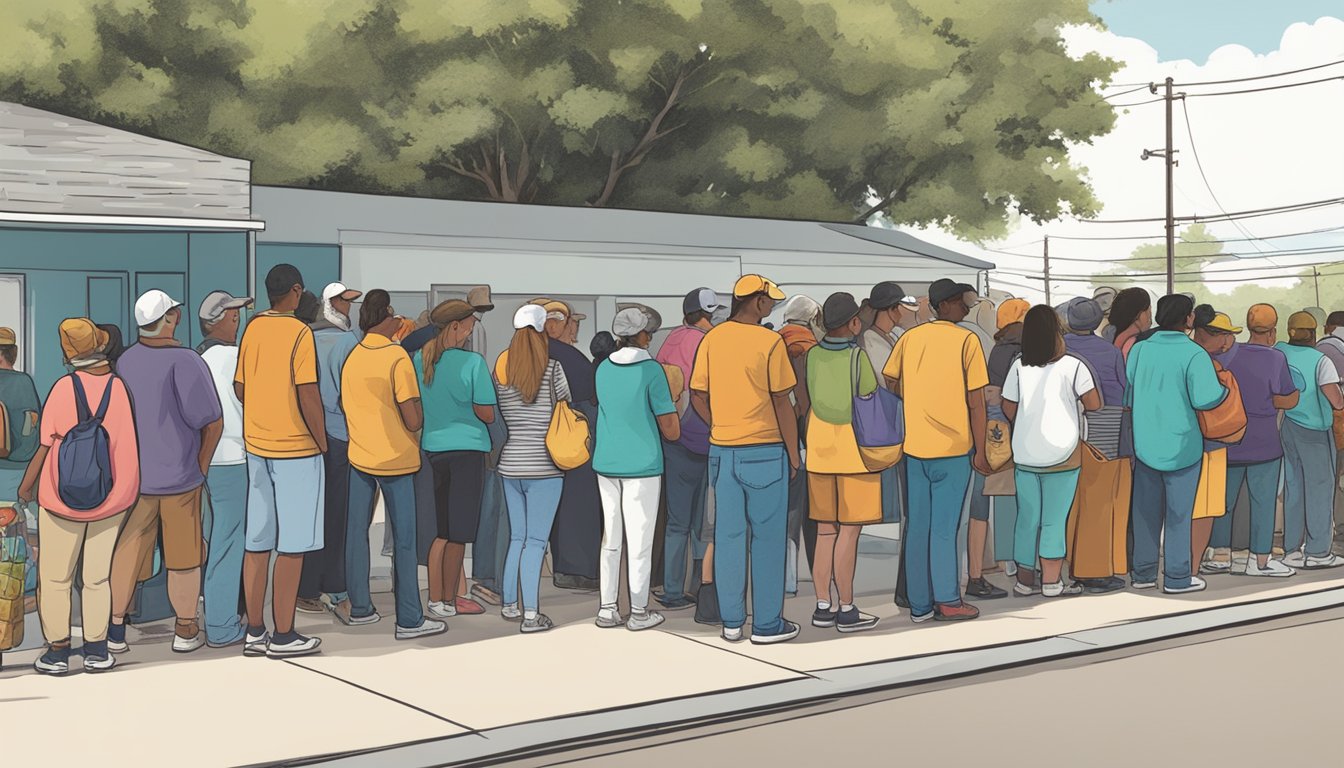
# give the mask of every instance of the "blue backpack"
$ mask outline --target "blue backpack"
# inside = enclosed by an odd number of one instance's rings
[[[58,492],[62,502],[72,510],[85,511],[95,509],[105,501],[110,493],[113,481],[109,436],[103,425],[116,377],[111,374],[96,413],[91,414],[83,385],[78,374],[71,374],[76,401],[78,424],[65,435],[58,450]]]

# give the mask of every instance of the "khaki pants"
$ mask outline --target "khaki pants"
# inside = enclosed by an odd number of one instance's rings
[[[83,557],[81,600],[83,637],[85,642],[98,642],[106,639],[111,607],[111,591],[109,581],[113,553],[125,512],[91,523],[77,522],[58,517],[41,508],[39,514],[39,537],[41,552],[38,564],[39,576],[39,615],[43,632],[50,643],[68,640],[71,635],[72,585],[77,564]]]

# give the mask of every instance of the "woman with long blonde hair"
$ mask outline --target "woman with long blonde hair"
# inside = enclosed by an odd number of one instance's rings
[[[502,615],[509,620],[522,620],[522,633],[543,632],[553,627],[552,621],[538,610],[538,597],[542,563],[562,492],[564,473],[554,465],[544,440],[556,402],[570,400],[569,384],[559,364],[550,359],[545,331],[546,310],[531,303],[518,309],[514,316],[515,332],[507,351],[501,354],[495,366],[496,395],[508,434],[497,469],[502,478],[510,526],[510,541],[504,565],[503,602]]]

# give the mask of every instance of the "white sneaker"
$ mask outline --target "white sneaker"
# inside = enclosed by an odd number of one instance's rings
[[[1268,559],[1265,567],[1261,568],[1256,557],[1252,555],[1247,561],[1243,572],[1245,576],[1286,578],[1296,574],[1296,570],[1273,558]]]
[[[1282,562],[1286,565],[1293,568],[1302,568],[1306,566],[1306,556],[1302,550],[1295,550],[1288,553],[1282,558]]]
[[[523,612],[515,602],[514,604],[506,604],[501,607],[501,614],[504,619],[508,621],[521,621],[523,618]]]
[[[359,626],[370,625],[379,622],[381,619],[380,613],[375,612],[367,616],[358,617],[351,615],[346,623],[350,626]]]
[[[627,629],[634,631],[640,631],[653,628],[665,622],[665,620],[662,614],[652,611],[644,612],[633,612],[626,624]]]
[[[419,626],[413,628],[395,627],[395,640],[408,640],[441,634],[448,630],[445,622],[424,618]]]
[[[269,635],[264,632],[259,635],[246,634],[244,641],[243,652],[243,656],[255,657],[266,656],[269,643]]]
[[[1203,591],[1207,585],[1205,581],[1197,576],[1192,576],[1188,587],[1169,587],[1164,584],[1163,592],[1167,594],[1183,594]]]
[[[1225,574],[1231,571],[1231,561],[1209,560],[1205,560],[1200,565],[1200,572],[1203,574],[1214,575]]]
[[[1013,589],[1014,596],[1019,597],[1028,597],[1042,594],[1042,588],[1038,585],[1025,585],[1020,582],[1015,582]]]
[[[1320,557],[1307,556],[1304,567],[1308,570],[1329,569],[1336,568],[1344,566],[1344,558],[1332,553]]]
[[[617,610],[602,608],[599,611],[595,621],[595,625],[600,628],[618,628],[625,624]]]
[[[172,651],[176,653],[190,653],[202,647],[206,644],[206,637],[203,631],[198,630],[195,636],[189,638],[185,638],[174,634],[172,645]]]
[[[266,655],[271,658],[283,658],[310,655],[319,652],[321,642],[320,638],[303,636],[296,633],[296,639],[284,644],[277,644],[273,638],[267,643]]]
[[[107,656],[101,657],[94,657],[84,656],[83,667],[87,672],[100,672],[110,670],[116,665],[116,658],[110,651]]]
[[[1009,577],[1016,577],[1017,567],[1015,561],[1009,561],[1004,567],[1005,575]]]
[[[743,632],[742,628],[732,628],[724,627],[722,630],[722,638],[726,641],[735,643],[743,640]]]
[[[1137,579],[1132,579],[1131,584],[1132,588],[1136,590],[1149,590],[1157,588],[1157,582],[1155,579],[1151,581],[1145,581]]]
[[[428,613],[438,618],[451,618],[456,616],[457,612],[455,602],[439,601],[430,601],[428,604]]]

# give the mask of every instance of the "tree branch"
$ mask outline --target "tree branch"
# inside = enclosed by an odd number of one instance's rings
[[[613,152],[606,181],[602,191],[596,200],[586,203],[592,207],[603,207],[609,202],[622,175],[628,170],[640,164],[656,142],[684,125],[679,125],[665,131],[660,130],[663,122],[671,111],[677,104],[684,86],[689,77],[699,66],[679,73],[668,92],[664,104],[651,121],[646,131],[634,148],[623,158],[619,150]]]
[[[902,182],[900,186],[854,220],[855,224],[865,224],[873,215],[884,210],[894,203],[903,201],[911,188],[920,177],[920,173],[912,173]]]

